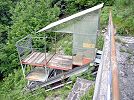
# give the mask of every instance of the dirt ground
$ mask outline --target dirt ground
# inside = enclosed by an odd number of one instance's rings
[[[118,67],[119,73],[119,78],[120,94],[120,100],[134,100],[134,37],[127,37],[121,36],[117,36],[116,40],[116,44],[117,48],[116,46],[117,56]]]

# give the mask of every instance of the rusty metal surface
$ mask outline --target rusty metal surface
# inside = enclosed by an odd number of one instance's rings
[[[103,48],[103,53],[101,58],[101,62],[99,66],[99,68],[97,74],[96,80],[94,93],[93,100],[102,100],[106,99],[107,90],[108,86],[107,83],[108,85],[108,76],[110,64],[110,48],[109,46],[110,42],[110,38],[107,32],[105,35],[104,33],[104,42],[105,40]]]
[[[48,76],[48,74],[45,70],[45,69],[41,67],[37,67],[39,68],[36,68],[32,71],[26,76],[26,79],[30,81],[39,81],[43,82],[47,80]]]
[[[104,34],[104,41],[103,52],[101,60],[101,63],[99,67],[96,79],[95,88],[94,93],[93,100],[111,100],[111,95],[112,93],[112,100],[119,100],[119,91],[118,74],[117,63],[116,58],[115,43],[115,39],[114,34],[115,36],[115,30],[113,26],[112,17],[112,15],[110,11],[107,33]],[[111,93],[111,88],[112,88],[112,92]],[[112,80],[112,84],[111,82]]]
[[[39,88],[44,87],[59,81],[63,79],[63,78],[67,78],[71,76],[79,74],[87,70],[88,70],[88,65],[85,65],[81,67],[72,68],[74,69],[67,71],[69,72],[64,72],[64,74],[59,74],[54,77],[49,78],[46,82],[38,83],[39,82],[34,82],[32,86],[28,86],[24,89],[28,91],[33,91]]]
[[[112,15],[110,11],[109,22],[110,20],[110,24],[111,28],[110,26],[111,30],[111,58],[112,72],[112,99],[115,100],[119,100],[120,99],[119,90],[119,86],[118,75],[117,60],[116,55],[116,51],[115,47],[116,49],[115,42],[115,35],[114,37],[115,33],[115,30],[113,26],[112,17]]]

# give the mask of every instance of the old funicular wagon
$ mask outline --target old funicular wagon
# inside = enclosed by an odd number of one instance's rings
[[[80,12],[60,20],[50,24],[47,26],[38,31],[37,34],[39,34],[44,31],[48,32],[52,32],[53,36],[49,35],[46,32],[44,37],[33,37],[30,35],[27,36],[17,42],[16,45],[21,65],[24,76],[28,81],[28,85],[29,87],[35,84],[40,83],[37,85],[43,86],[41,87],[47,86],[54,83],[71,76],[82,72],[88,69],[87,65],[95,60],[96,54],[96,50],[95,45],[96,47],[96,41],[99,28],[99,21],[100,11],[103,6],[103,4],[101,4],[86,10]],[[41,44],[42,49],[37,48],[40,42],[44,45],[44,49]],[[26,68],[30,68],[31,69],[26,70]]]

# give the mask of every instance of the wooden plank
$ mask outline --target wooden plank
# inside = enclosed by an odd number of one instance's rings
[[[28,62],[28,60],[34,56],[37,52],[32,52],[29,56],[28,54],[28,58],[27,56],[23,61],[24,62]]]
[[[57,66],[63,67],[63,65],[70,66],[72,65],[72,63],[64,62],[59,62],[61,61],[55,62],[57,61],[52,61],[49,63],[53,64],[57,64]]]
[[[42,53],[42,54],[38,60],[38,61],[35,62],[39,64],[42,63],[45,59],[45,53]]]
[[[72,61],[72,59],[64,58],[57,57],[55,58],[54,59],[62,61],[64,60],[65,62],[65,60],[68,61]]]
[[[52,60],[55,55],[56,54],[49,54],[46,59],[48,61],[45,63],[49,63],[50,60],[51,62],[51,58]]]
[[[40,53],[38,57],[33,61],[36,63],[37,63],[40,58],[41,60],[42,55],[43,56],[45,55],[42,53]]]
[[[48,54],[46,58],[48,62],[55,54]]]
[[[58,57],[51,59],[50,63],[51,62],[52,63],[56,63],[69,65],[72,64],[72,60],[67,59],[63,59],[59,57]]]
[[[72,68],[72,59],[71,61],[70,56],[59,55],[55,54],[57,55],[51,54],[47,54],[49,53],[46,54],[47,62],[51,62],[47,65],[52,65],[54,69],[55,67],[57,69],[58,66],[58,69],[62,69],[65,70],[63,69],[67,70]],[[24,64],[29,64],[29,65],[42,67],[46,65],[45,54],[45,53],[37,52],[35,52],[29,56],[26,61],[23,61]],[[70,67],[68,68],[65,67]]]
[[[36,55],[37,55],[37,52],[34,52],[33,56],[29,57],[29,59],[25,62],[29,63],[30,60]]]
[[[72,56],[61,55],[55,54],[55,57],[54,55],[53,59],[62,60],[68,60],[72,61]]]
[[[42,53],[40,52],[38,52],[38,56],[31,62],[33,63],[37,63],[37,62],[40,58],[42,55]]]
[[[54,59],[52,59],[52,61],[51,59],[49,63],[59,63],[59,61]]]
[[[28,56],[28,57],[21,62],[24,64],[29,64],[29,65],[42,67],[45,66],[48,61],[52,58],[54,54],[50,54],[46,53],[46,57],[47,61],[45,59],[45,53],[38,52],[34,52]]]
[[[72,56],[62,55],[58,55],[58,57],[62,57],[64,59],[68,59],[72,60],[73,57]]]
[[[72,69],[72,66],[60,67],[57,65],[52,64],[52,65],[47,66],[47,67],[55,69],[64,70],[68,70]]]
[[[67,70],[72,69],[72,64],[68,64],[64,63],[60,64],[58,63],[50,62],[47,67],[54,68],[54,69]]]
[[[83,61],[83,57],[80,55],[75,55],[77,56],[73,56],[73,64],[76,65],[83,65],[83,63],[81,62],[83,62],[82,59]]]
[[[36,55],[34,55],[30,60],[29,58],[28,63],[33,63],[36,58],[37,58],[40,53],[38,52],[37,51]]]
[[[45,65],[46,64],[41,64],[29,63],[23,63],[26,64],[38,67],[44,67]]]
[[[53,58],[49,61],[48,66],[48,67],[56,69],[65,70],[73,69],[72,68],[72,60],[68,59],[70,56],[66,56],[65,58],[65,55],[61,55],[55,54]],[[67,57],[68,57],[68,58],[67,59]]]

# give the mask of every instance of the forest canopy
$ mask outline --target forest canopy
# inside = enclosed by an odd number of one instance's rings
[[[17,81],[15,78],[19,79],[21,74],[17,74],[22,72],[19,70],[21,69],[16,48],[15,45],[16,41],[17,41],[22,38],[29,34],[34,35],[35,35],[38,30],[52,22],[70,15],[94,6],[101,3],[104,3],[104,6],[102,10],[100,23],[101,23],[100,29],[102,29],[106,28],[108,20],[109,9],[111,9],[113,13],[113,18],[115,26],[117,29],[117,33],[121,35],[133,35],[134,37],[134,0],[0,0],[0,52],[0,72],[1,82],[6,82],[0,84],[6,84],[1,86],[3,86],[3,92],[5,88],[5,90],[12,89],[16,84],[11,85],[9,84],[14,82],[12,81]],[[18,81],[17,85],[25,82],[22,79],[21,82]],[[15,76],[11,81],[10,79],[15,75],[19,76]],[[18,71],[18,73],[15,72]]]

